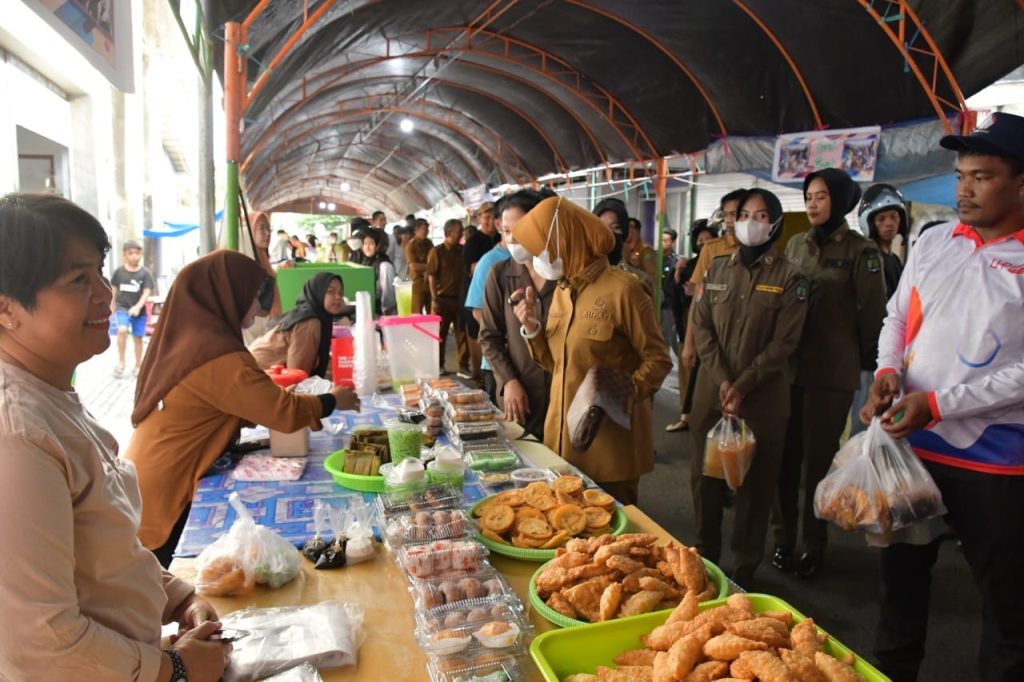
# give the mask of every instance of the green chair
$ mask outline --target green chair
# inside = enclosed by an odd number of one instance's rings
[[[282,312],[286,312],[293,308],[296,300],[306,281],[316,273],[323,272],[338,274],[343,281],[345,298],[350,301],[354,301],[356,291],[366,291],[370,293],[371,300],[375,300],[375,274],[373,268],[349,263],[298,263],[295,267],[277,270],[276,280],[281,302]]]

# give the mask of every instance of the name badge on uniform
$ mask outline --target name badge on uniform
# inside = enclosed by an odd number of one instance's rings
[[[866,270],[870,273],[878,273],[881,269],[881,263],[879,254],[872,252],[865,255],[864,261]]]
[[[723,292],[728,290],[728,285],[726,284],[705,282],[703,285],[704,290],[709,291],[721,291]]]
[[[826,259],[823,264],[825,268],[851,269],[853,265],[853,259]]]
[[[776,286],[761,284],[755,286],[755,291],[770,293],[780,295],[784,293],[784,288]]]

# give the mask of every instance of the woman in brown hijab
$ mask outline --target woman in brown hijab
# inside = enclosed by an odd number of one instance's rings
[[[186,521],[199,478],[237,437],[241,426],[248,421],[289,433],[307,427],[320,430],[320,419],[337,409],[359,409],[359,401],[349,388],[335,387],[330,393],[316,396],[294,394],[277,386],[258,365],[243,343],[242,332],[261,311],[261,298],[267,300],[264,281],[272,282],[257,262],[235,251],[216,251],[189,264],[178,275],[168,295],[156,334],[152,339],[139,376],[132,421],[136,428],[124,456],[136,464],[143,505],[139,537],[165,567],[169,564]]]
[[[553,197],[542,201],[513,227],[514,238],[534,256],[534,268],[547,279],[558,280],[544,329],[537,321],[535,292],[529,286],[515,311],[532,354],[552,375],[550,403],[544,428],[545,444],[592,478],[623,503],[636,504],[638,497],[639,477],[653,469],[654,455],[651,421],[651,398],[672,367],[652,299],[635,276],[610,267],[607,255],[615,247],[615,236],[602,220],[569,200]],[[618,369],[632,377],[633,389],[629,430],[606,418],[586,452],[573,449],[565,416],[589,369],[595,367]]]

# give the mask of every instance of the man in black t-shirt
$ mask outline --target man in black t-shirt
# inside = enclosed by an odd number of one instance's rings
[[[155,288],[155,281],[150,272],[141,264],[143,252],[141,246],[138,242],[130,240],[125,242],[123,249],[123,265],[114,272],[111,281],[113,293],[112,312],[116,317],[119,358],[113,374],[120,376],[124,373],[127,338],[130,330],[133,339],[135,363],[133,375],[137,375],[142,362],[143,348],[142,340],[145,335],[147,320],[146,303]]]

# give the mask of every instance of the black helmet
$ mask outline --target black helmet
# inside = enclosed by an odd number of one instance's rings
[[[905,240],[909,233],[909,221],[905,201],[899,190],[891,185],[885,184],[877,184],[872,186],[865,191],[858,209],[858,220],[861,232],[872,239],[877,238],[877,230],[874,224],[874,218],[880,212],[886,210],[896,210],[900,216],[899,233]]]

